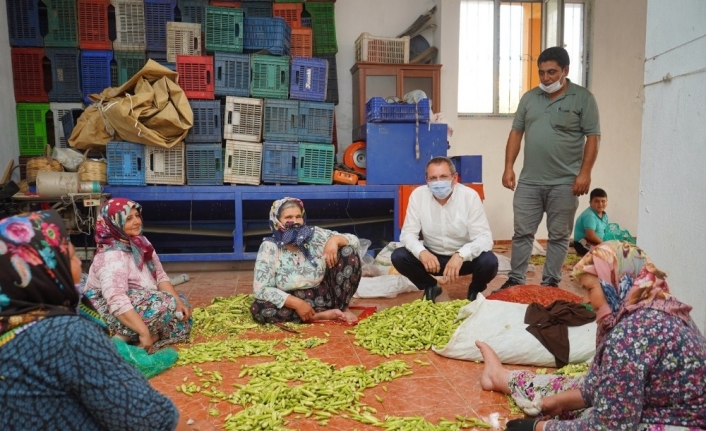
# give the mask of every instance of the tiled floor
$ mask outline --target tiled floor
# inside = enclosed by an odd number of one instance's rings
[[[368,368],[391,359],[402,359],[412,367],[413,374],[386,384],[388,392],[384,393],[380,386],[367,389],[365,398],[369,404],[378,395],[385,398],[383,404],[374,403],[380,419],[386,415],[403,416],[421,416],[435,424],[442,418],[453,419],[457,414],[488,420],[491,414],[499,413],[503,425],[511,415],[504,395],[481,390],[479,378],[484,365],[471,362],[449,359],[438,355],[431,351],[424,351],[411,355],[399,355],[390,359],[371,354],[366,350],[353,344],[353,336],[344,333],[347,327],[339,325],[326,325],[314,324],[302,329],[306,336],[325,337],[328,332],[329,343],[307,351],[309,355],[340,367],[347,365],[364,365]],[[252,293],[252,262],[242,262],[232,265],[202,265],[190,267],[180,264],[165,264],[167,270],[172,276],[186,271],[191,280],[176,287],[178,291],[186,295],[193,307],[207,306],[214,297]],[[175,386],[180,385],[185,377],[194,378],[191,365],[171,369],[151,380],[152,385],[173,400],[182,413],[194,419],[205,419],[218,426],[223,425],[226,414],[239,411],[241,407],[222,402],[218,404],[219,416],[209,416],[208,410],[213,407],[205,396],[189,397],[175,391]],[[333,417],[325,427],[310,419],[292,419],[295,415],[289,415],[287,428],[303,430],[371,430],[380,428],[340,417]],[[222,388],[234,383],[245,383],[247,379],[238,377],[242,364],[252,364],[272,360],[272,358],[253,358],[247,357],[235,363],[227,361],[202,364],[201,368],[208,371],[218,370],[224,377]],[[405,293],[393,299],[354,299],[352,305],[376,306],[380,309],[409,302],[421,297],[421,293]],[[469,276],[451,285],[445,285],[444,290],[450,299],[465,299]],[[578,292],[566,273],[560,287],[578,294]],[[486,295],[499,287],[507,278],[499,275],[489,286]],[[528,273],[528,284],[538,284],[541,277],[541,267],[534,273]],[[283,332],[264,334],[264,338],[283,338],[293,335]],[[497,246],[495,251],[508,256],[508,246]],[[429,367],[416,364],[415,359],[427,362]]]

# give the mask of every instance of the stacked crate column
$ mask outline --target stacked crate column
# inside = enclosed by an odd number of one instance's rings
[[[336,54],[338,50],[337,43],[334,12],[334,3],[305,3],[305,9],[311,16],[311,25],[313,32],[314,41],[313,46],[313,51],[314,55],[329,54]]]

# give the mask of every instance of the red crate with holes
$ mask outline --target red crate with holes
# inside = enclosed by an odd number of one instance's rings
[[[109,14],[110,0],[78,0],[78,6],[77,10],[78,20],[79,44],[81,49],[96,50],[112,50],[112,43],[109,33]]]
[[[183,90],[188,99],[196,99],[215,100],[214,92],[215,88],[214,79],[214,62],[212,56],[200,56],[178,55],[176,63],[179,76],[179,85]]]
[[[313,43],[312,28],[291,28],[291,40],[290,55],[293,57],[299,57],[312,58],[313,48]]]
[[[48,102],[48,92],[46,91],[43,61],[45,54],[44,48],[12,48],[11,52],[13,79],[15,98],[16,102]],[[50,79],[50,75],[45,78]]]
[[[276,3],[272,5],[272,13],[273,17],[279,17],[283,18],[292,29],[302,27],[301,22],[301,17],[303,9],[303,5],[300,3]]]

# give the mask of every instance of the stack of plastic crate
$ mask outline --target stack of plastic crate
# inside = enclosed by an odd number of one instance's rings
[[[107,176],[108,184],[113,185],[143,186],[146,185],[145,157],[146,149],[145,145],[127,142],[120,142],[114,141],[107,143],[106,149],[107,167]]]
[[[76,101],[90,102],[89,95],[101,93],[104,89],[117,84],[118,76],[118,69],[114,54],[110,31],[112,24],[116,23],[116,49],[132,49],[128,42],[141,34],[144,38],[144,28],[141,32],[132,30],[128,21],[143,15],[139,11],[142,4],[135,1],[130,2],[105,0],[76,0],[78,46],[80,50],[77,54],[79,68],[77,78],[78,90],[81,97]],[[66,130],[67,122],[62,122],[65,138],[71,134]],[[52,110],[55,114],[62,109],[57,108]],[[74,102],[65,99],[61,102]],[[55,122],[55,131],[58,129]],[[54,76],[57,72],[53,71]]]
[[[223,184],[222,128],[223,124],[220,100],[190,100],[190,104],[194,117],[193,125],[185,139],[186,182],[191,185],[216,185]]]
[[[151,0],[148,4],[148,0],[111,0],[115,15],[115,21],[116,35],[113,44],[114,52],[110,61],[111,65],[110,82],[109,86],[119,86],[127,81],[144,66],[146,60],[147,38],[147,28],[150,27],[150,43],[159,38],[158,30],[154,28],[156,24],[155,20],[151,21],[149,27],[146,23],[146,18],[155,16],[160,10],[162,0]],[[159,27],[165,32],[164,21]],[[148,15],[148,11],[155,12]],[[162,48],[163,52],[167,48]]]

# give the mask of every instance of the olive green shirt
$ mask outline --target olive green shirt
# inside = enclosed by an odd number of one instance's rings
[[[599,114],[597,104],[594,97],[588,90],[570,82],[564,94],[552,101],[546,93],[538,87],[528,91],[521,97],[511,129],[524,132],[525,147],[523,167],[518,182],[533,185],[556,185],[573,184],[581,168],[586,137],[592,135],[600,135]]]

